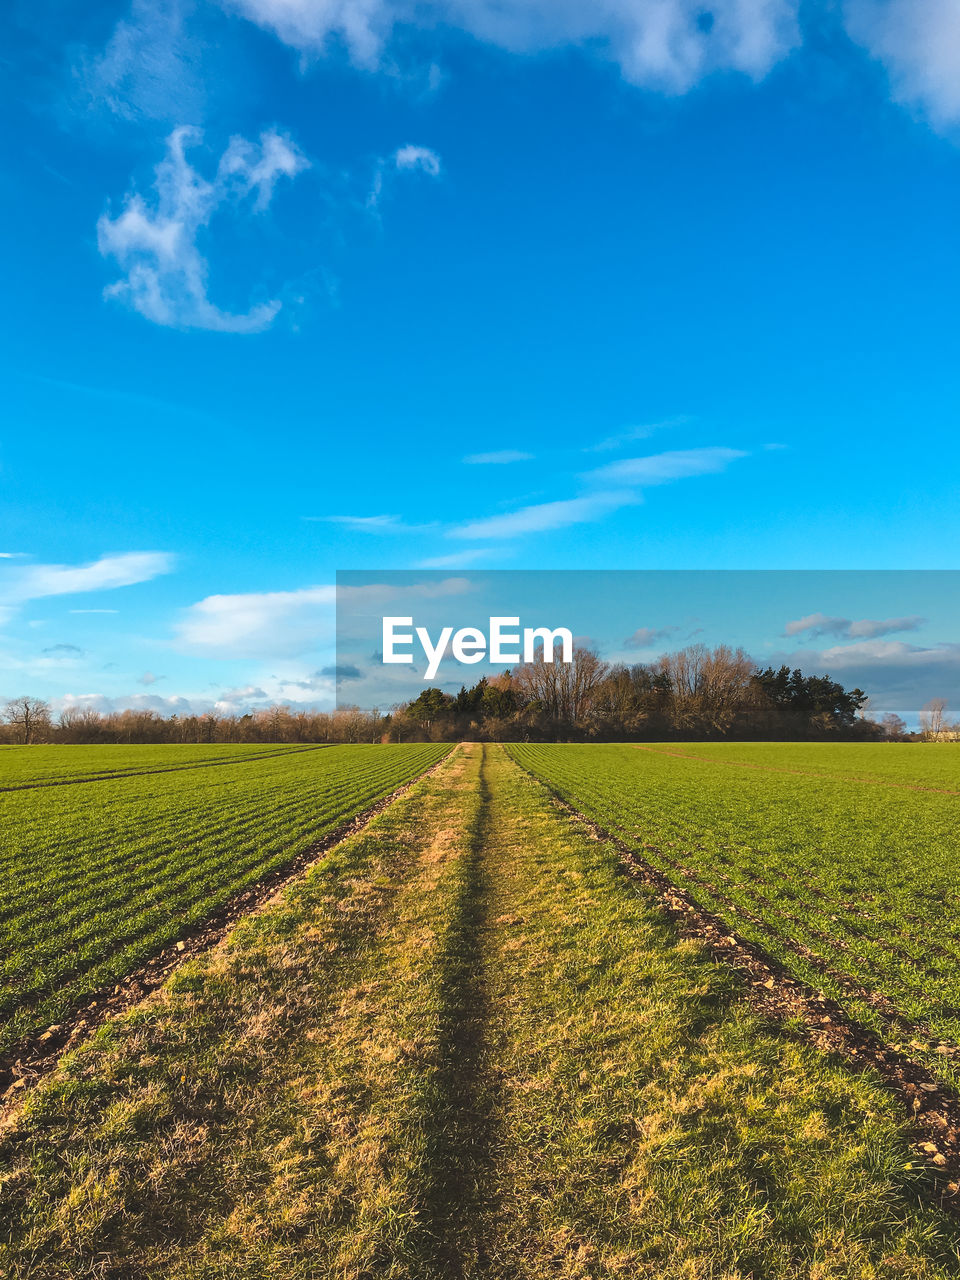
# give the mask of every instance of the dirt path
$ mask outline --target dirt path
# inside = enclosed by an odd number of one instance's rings
[[[191,960],[136,1009],[112,1021],[27,1094],[0,1140],[0,1275],[17,1280],[505,1280],[810,1280],[950,1280],[960,1274],[960,1238],[947,1218],[918,1199],[927,1175],[914,1167],[886,1092],[760,1020],[741,997],[741,982],[703,947],[679,937],[649,887],[629,881],[613,846],[574,821],[499,748],[466,744],[215,948]]]
[[[184,962],[209,950],[224,938],[237,923],[271,901],[287,886],[294,883],[342,841],[362,831],[382,812],[445,762],[441,761],[342,824],[283,865],[235,893],[196,924],[182,930],[181,937],[115,983],[94,992],[56,1024],[20,1041],[8,1052],[0,1055],[0,1126],[9,1109],[17,1106],[17,1093],[53,1070],[63,1053],[78,1046],[108,1020],[138,1005],[148,994],[161,986]]]

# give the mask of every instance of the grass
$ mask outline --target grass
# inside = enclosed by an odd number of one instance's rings
[[[799,978],[842,1002],[854,1016],[887,1039],[905,1037],[929,1067],[954,1087],[960,1080],[960,873],[956,857],[956,826],[960,792],[960,752],[948,747],[746,744],[678,746],[515,746],[512,755],[583,813],[614,833],[747,938],[759,944]],[[914,1028],[905,1032],[899,1018]]]
[[[260,759],[266,757],[320,749],[315,746],[229,744],[111,745],[89,746],[0,746],[0,791],[81,781],[89,781],[137,773],[151,773]]]
[[[0,799],[0,1051],[7,1050],[23,1036],[53,1023],[85,996],[113,983],[205,918],[235,892],[289,861],[323,836],[441,759],[447,747],[414,745],[337,747],[189,767],[5,792]]]
[[[377,1280],[567,1280],[647,1276],[677,1280],[944,1277],[960,1274],[957,1230],[924,1199],[928,1174],[913,1166],[893,1101],[868,1073],[858,1076],[757,1019],[742,1002],[735,979],[695,945],[678,939],[649,896],[622,877],[615,851],[570,822],[502,749],[465,746],[209,955],[189,963],[145,1005],[108,1025],[31,1093],[0,1141],[0,1272],[13,1280],[100,1277]]]

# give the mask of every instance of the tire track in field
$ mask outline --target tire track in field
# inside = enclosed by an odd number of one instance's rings
[[[120,982],[84,996],[82,1004],[56,1024],[23,1039],[0,1057],[0,1123],[9,1107],[16,1104],[18,1091],[52,1071],[63,1054],[76,1048],[109,1019],[134,1006],[162,984],[184,962],[220,942],[240,920],[269,903],[344,840],[360,832],[390,805],[447,762],[458,747],[450,753],[295,856],[291,861],[234,894],[196,925],[184,930],[182,938],[168,946],[123,977]]]
[[[651,889],[667,915],[673,920],[682,936],[703,943],[719,961],[741,973],[746,982],[746,997],[759,1013],[779,1024],[802,1025],[805,1039],[823,1052],[840,1054],[855,1070],[874,1070],[900,1101],[906,1113],[915,1150],[944,1178],[937,1192],[942,1206],[960,1215],[960,1097],[920,1063],[858,1022],[838,1001],[818,993],[798,979],[759,945],[735,933],[726,922],[706,909],[622,839],[575,808],[541,777],[514,761],[550,793],[555,806],[590,833],[593,838],[610,844],[618,853],[626,874]]]
[[[749,769],[765,772],[794,775],[824,781],[854,782],[891,788],[955,796],[960,795],[960,790],[932,787],[920,784],[900,783],[867,776],[821,773],[791,768],[758,764],[751,762],[718,759],[675,750],[663,750],[640,744],[632,744],[635,749],[656,756],[678,758],[711,765]]]
[[[6,786],[0,786],[0,793],[9,793],[29,790],[123,780],[128,778],[150,776],[160,774],[188,772],[197,769],[204,769],[233,764],[240,764],[272,758],[306,754],[335,745],[324,743],[301,746],[291,746],[287,749],[220,759],[154,768],[136,769],[118,772],[34,781]]]
[[[491,995],[489,977],[491,933],[489,846],[491,831],[491,795],[487,775],[487,747],[482,744],[477,782],[478,804],[466,853],[461,859],[460,880],[441,950],[439,995],[441,1011],[436,1082],[439,1104],[426,1143],[427,1176],[422,1187],[423,1209],[420,1230],[426,1238],[425,1252],[442,1280],[461,1280],[482,1273],[488,1264],[487,1247],[481,1227],[485,1212],[489,1210],[494,1136],[496,1129],[496,1082],[490,1069]]]

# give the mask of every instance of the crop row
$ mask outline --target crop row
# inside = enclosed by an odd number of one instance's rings
[[[890,1015],[907,1020],[925,1040],[941,1045],[941,1056],[960,1044],[960,866],[957,831],[960,755],[909,746],[899,753],[887,746],[749,744],[745,747],[517,746],[510,749],[515,759],[580,811],[617,836],[746,937],[762,946],[797,976],[836,997],[876,1030],[890,1034]]]
[[[0,1051],[27,1033],[55,1021],[70,1004],[119,978],[205,917],[236,892],[289,861],[329,832],[441,759],[447,748],[431,745],[334,747],[206,768],[115,777],[93,786],[46,787],[8,792],[0,797]]]
[[[321,749],[315,746],[257,744],[109,745],[88,746],[0,746],[0,792],[21,788],[89,781],[138,773],[159,772],[260,759],[269,756]]]

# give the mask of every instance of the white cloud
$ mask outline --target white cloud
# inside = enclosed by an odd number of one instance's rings
[[[208,264],[198,245],[199,234],[225,204],[235,204],[254,193],[254,209],[263,210],[269,203],[276,181],[282,176],[291,178],[309,166],[292,141],[271,130],[262,133],[258,145],[241,138],[233,138],[220,160],[214,179],[207,180],[186,159],[186,148],[202,141],[198,130],[180,126],[167,139],[167,155],[155,169],[155,196],[150,206],[137,191],[126,196],[122,212],[113,218],[104,213],[98,221],[98,245],[102,256],[116,258],[125,275],[105,290],[105,296],[124,300],[147,319],[165,326],[243,333],[260,332],[271,324],[282,304],[276,300],[260,304],[241,314],[227,312],[214,305],[207,296]]]
[[[502,553],[496,549],[486,547],[468,549],[449,554],[430,558],[420,561],[416,567],[426,569],[439,569],[463,567],[482,559],[496,556]]]
[[[733,461],[748,456],[743,451],[721,447],[708,447],[686,450],[669,451],[650,456],[624,459],[589,472],[588,477],[605,483],[609,482],[633,484],[648,487],[702,475],[720,473]]]
[[[815,612],[798,619],[790,621],[785,625],[784,635],[788,637],[805,633],[810,633],[811,638],[828,635],[839,635],[844,633],[850,624],[850,619],[839,617],[832,617],[820,612]]]
[[[534,455],[527,452],[512,450],[502,450],[468,455],[463,458],[464,463],[472,465],[501,465],[533,460]]]
[[[333,642],[338,589],[332,585],[316,585],[289,591],[211,595],[188,607],[175,629],[177,647],[183,651],[221,658],[246,658],[283,659],[313,652]],[[437,599],[470,591],[471,584],[460,576],[439,581],[401,586],[373,581],[363,586],[339,588],[340,600],[361,608],[376,608],[396,599]]]
[[[193,6],[187,0],[133,0],[128,17],[118,22],[105,48],[96,56],[85,54],[78,59],[76,74],[89,105],[103,107],[126,119],[198,119],[202,113],[204,94],[199,45],[188,37],[185,21]]]
[[[396,149],[393,158],[396,169],[400,171],[421,171],[432,177],[438,177],[441,170],[441,163],[439,155],[428,147],[408,144]]]
[[[848,633],[851,638],[873,638],[904,631],[914,631],[920,629],[926,622],[925,618],[915,615],[898,617],[879,620],[873,619],[862,619],[851,622]]]
[[[747,456],[742,451],[725,448],[699,448],[622,460],[586,473],[582,479],[621,486],[616,488],[605,488],[579,497],[526,506],[509,514],[492,516],[472,521],[449,530],[447,536],[470,539],[489,538],[508,538],[596,521],[618,509],[642,502],[640,488],[722,471],[731,461]]]
[[[629,649],[645,649],[655,645],[677,633],[681,628],[672,625],[660,628],[640,627],[629,637],[624,642],[625,647]]]
[[[915,717],[918,709],[931,697],[946,697],[954,707],[960,703],[960,643],[942,643],[920,645],[899,641],[874,638],[836,645],[820,650],[811,648],[793,652],[771,655],[771,663],[801,669],[808,674],[822,672],[839,679],[848,687],[858,685],[870,695],[873,715],[889,710],[901,712],[909,718]]]
[[[388,159],[381,159],[377,161],[370,189],[367,196],[366,205],[369,210],[376,213],[391,175],[420,172],[437,179],[441,171],[441,159],[435,151],[423,146],[407,144],[395,150]]]
[[[272,130],[261,132],[259,146],[240,136],[233,136],[218,165],[218,179],[226,184],[234,183],[242,196],[256,190],[255,208],[261,212],[269,205],[277,180],[281,177],[293,178],[309,166],[307,161],[290,139]]]
[[[588,496],[527,506],[509,514],[487,517],[464,524],[451,530],[448,536],[470,539],[511,538],[522,534],[546,531],[577,524],[593,522],[619,508],[636,503],[638,499],[633,493],[626,491],[610,491]]]
[[[788,637],[805,634],[811,639],[829,636],[846,637],[853,639],[872,639],[899,632],[919,630],[927,620],[916,615],[883,619],[865,619],[853,620],[843,617],[830,616],[817,612],[787,623],[783,634]]]
[[[896,101],[920,108],[939,127],[960,121],[960,28],[956,0],[846,0],[845,19],[849,34],[883,65],[888,73],[892,95]]]
[[[144,582],[174,570],[174,556],[164,552],[128,552],[102,556],[99,560],[83,565],[36,564],[12,569],[0,576],[0,601],[9,604],[19,604],[46,597],[112,589]]]
[[[164,716],[175,714],[196,714],[212,709],[213,703],[207,699],[198,699],[177,695],[166,698],[148,694],[121,695],[113,697],[92,693],[70,693],[50,700],[54,711],[58,713],[76,708],[104,713],[127,710],[152,711]]]
[[[332,634],[336,588],[330,584],[289,591],[212,595],[189,607],[175,629],[180,648],[219,657],[267,657],[293,655],[316,648]]]
[[[302,517],[308,522],[337,524],[356,532],[376,534],[398,534],[424,531],[436,527],[432,524],[416,525],[404,523],[399,517],[391,515],[358,516],[354,515],[330,515],[328,516],[312,516]]]
[[[689,415],[679,415],[672,418],[652,423],[635,426],[611,436],[605,438],[594,444],[583,447],[583,452],[603,452],[612,451],[636,440],[647,438],[659,430],[685,424],[690,421]]]
[[[273,32],[284,42],[303,52],[322,54],[342,45],[355,64],[372,69],[390,62],[386,54],[396,27],[416,24],[427,29],[456,28],[480,40],[517,54],[530,54],[570,46],[581,46],[618,65],[626,80],[672,93],[685,92],[712,71],[733,70],[758,79],[798,44],[797,0],[716,0],[708,7],[694,0],[539,0],[234,0],[222,2]]]

